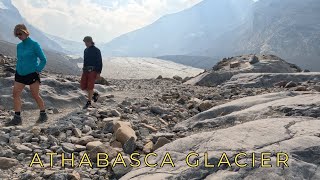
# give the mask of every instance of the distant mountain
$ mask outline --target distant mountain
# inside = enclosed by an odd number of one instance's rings
[[[76,56],[76,60],[78,57],[78,56],[83,57],[84,49],[86,48],[84,43],[81,41],[81,42],[64,39],[64,38],[48,34],[46,34],[47,37],[52,40],[59,44],[64,50],[63,52],[64,52],[69,55]],[[95,46],[99,48],[103,46],[101,43],[95,43]],[[81,40],[83,39],[79,39]],[[73,56],[72,58],[74,58]]]
[[[196,56],[178,55],[169,55],[165,56],[160,56],[155,58],[171,61],[177,63],[202,69],[211,69],[219,60],[219,58],[214,58],[203,56]]]
[[[214,55],[222,57],[226,56],[251,53],[264,54],[275,54],[293,63],[300,65],[301,67],[320,72],[320,4],[318,0],[280,0],[261,0],[253,5],[253,16],[247,19],[246,23],[226,33],[213,41],[212,45],[204,52],[199,52],[195,53],[210,56]]]
[[[144,56],[153,57],[165,55],[183,55],[190,54],[190,52],[203,50],[208,48],[213,43],[215,39],[223,34],[227,30],[232,29],[240,25],[243,21],[248,13],[253,2],[252,0],[204,0],[193,7],[178,13],[164,16],[152,24],[143,28],[121,36],[104,45],[103,49],[106,55],[113,56]]]
[[[85,48],[85,44],[84,46],[83,42],[78,42],[70,40],[67,40],[63,38],[56,36],[48,34],[46,34],[47,37],[52,40],[59,44],[65,51],[67,54],[78,55],[82,55]]]
[[[55,42],[50,39],[43,33],[39,30],[27,22],[20,14],[17,8],[12,4],[11,0],[0,0],[0,40],[2,40],[13,43],[17,43],[20,41],[15,37],[14,36],[13,31],[16,24],[24,23],[28,28],[31,34],[31,37],[40,43],[43,48],[61,52],[63,52],[63,48],[60,46]]]
[[[292,63],[297,64],[303,68],[315,71],[320,71],[320,4],[318,0],[261,0],[254,2],[250,0],[205,0],[191,8],[175,14],[164,16],[154,23],[148,26],[121,36],[108,43],[103,47],[106,55],[121,56],[150,56],[154,57],[166,55],[178,55],[199,56],[216,57],[219,59],[245,54],[274,54]]]

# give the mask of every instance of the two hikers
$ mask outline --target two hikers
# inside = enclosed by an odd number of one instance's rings
[[[40,123],[44,122],[48,120],[47,114],[45,110],[45,105],[43,100],[39,94],[40,84],[41,84],[40,75],[46,64],[47,60],[45,55],[39,44],[35,41],[30,38],[30,34],[28,30],[24,24],[17,24],[14,30],[15,37],[19,38],[22,42],[17,45],[17,60],[15,78],[14,86],[13,91],[14,109],[15,113],[13,118],[4,125],[9,126],[14,126],[22,124],[21,112],[21,96],[22,92],[26,85],[29,85],[31,93],[37,104],[40,110],[40,114],[39,118],[37,122]],[[97,101],[99,96],[98,93],[94,93],[94,87],[96,79],[100,78],[100,74],[102,70],[102,59],[100,50],[96,48],[94,43],[91,37],[88,36],[83,39],[87,48],[84,51],[84,62],[83,73],[81,79],[81,89],[88,91],[88,100],[84,108],[85,109],[91,106],[92,100]]]
[[[19,38],[22,42],[17,45],[17,62],[16,67],[15,80],[13,89],[13,93],[14,107],[15,114],[13,119],[6,123],[6,126],[13,126],[22,124],[21,111],[21,96],[22,92],[26,85],[29,85],[31,93],[37,104],[40,110],[40,114],[38,122],[45,122],[48,118],[45,109],[45,105],[43,99],[39,96],[40,82],[40,73],[44,68],[46,64],[47,60],[40,46],[37,42],[33,40],[29,37],[30,33],[24,24],[17,24],[14,29],[14,33],[15,37]]]
[[[83,40],[87,48],[84,51],[84,56],[83,73],[81,79],[81,88],[82,90],[86,90],[88,93],[88,100],[86,104],[82,109],[86,109],[91,106],[93,100],[96,102],[98,99],[98,93],[94,93],[94,90],[95,80],[100,78],[100,75],[103,67],[102,58],[100,50],[96,47],[94,42],[93,41],[92,37],[88,36],[86,36]]]

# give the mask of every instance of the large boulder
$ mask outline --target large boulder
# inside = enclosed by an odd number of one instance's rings
[[[101,78],[97,79],[95,83],[98,84],[109,86],[111,84],[103,77],[99,77]]]
[[[161,167],[159,165],[154,168],[143,166],[136,168],[121,178],[122,180],[131,179],[214,179],[259,179],[262,177],[265,179],[320,179],[319,161],[320,139],[317,135],[320,130],[320,120],[305,118],[281,118],[259,119],[232,127],[215,131],[198,133],[172,142],[155,151],[158,156],[148,162],[161,164],[166,153],[169,153],[175,166],[173,168],[169,163]],[[289,167],[276,167],[276,153],[283,152],[288,154],[288,162]],[[269,168],[263,168],[258,166],[261,165],[260,157],[262,152],[270,152],[269,158],[273,167]],[[249,167],[241,168],[236,166],[234,159],[240,152],[246,153],[246,157],[242,157],[240,163],[247,163]],[[200,156],[190,158],[190,163],[195,164],[198,160],[199,166],[193,167],[189,167],[186,163],[186,156],[191,152],[196,152]],[[216,167],[223,153],[227,154],[231,167],[225,165],[221,167]],[[257,157],[254,168],[252,168],[252,151]],[[216,166],[213,168],[204,167],[205,161]],[[209,153],[206,158],[204,153]]]
[[[320,104],[320,93],[316,93],[312,94],[305,92],[281,92],[279,93],[272,93],[238,99],[212,108],[204,112],[198,114],[190,118],[175,125],[175,131],[184,131],[193,129],[210,128],[223,126],[241,122],[245,122],[257,119],[258,118],[277,117],[279,112],[281,112],[281,108],[289,106],[295,106],[299,104],[307,108],[313,104]]]
[[[275,86],[290,88],[295,87],[297,86],[297,82],[318,81],[320,80],[320,72],[311,72],[309,73],[243,73],[235,75],[228,81],[222,84],[223,88],[227,88],[232,87],[239,86],[247,88],[269,88]]]
[[[6,60],[4,59],[0,59],[0,65],[2,65],[6,64]]]
[[[90,159],[94,161],[95,162],[96,162],[98,154],[101,153],[102,153],[108,154],[108,158],[109,160],[115,158],[117,155],[117,151],[113,148],[110,146],[105,145],[102,145],[95,147],[91,150],[90,149],[88,156],[89,154]],[[101,155],[100,159],[104,158],[106,158],[102,156],[102,154]]]
[[[144,164],[139,168],[135,168],[130,172],[121,178],[122,180],[131,179],[226,179],[320,179],[319,161],[320,143],[320,107],[320,93],[300,92],[282,92],[280,93],[273,93],[239,99],[212,108],[176,125],[176,131],[186,130],[190,132],[196,128],[200,128],[200,131],[193,131],[195,133],[180,139],[175,140],[161,147],[154,152],[158,155],[152,158],[148,161],[150,164],[157,163],[157,167],[148,167]],[[266,168],[261,167],[262,152],[267,152],[267,158],[271,160],[265,164],[272,164],[272,167]],[[159,166],[168,152],[175,166],[166,163],[163,167]],[[187,166],[186,157],[191,152],[197,152],[198,156],[193,155],[188,162],[191,164],[199,163],[199,166],[191,167]],[[248,167],[237,167],[235,157],[240,153],[245,153],[247,156],[242,156],[238,162],[242,164],[247,163]],[[218,164],[221,159],[225,162],[225,158],[221,158],[225,152],[232,167],[229,167],[226,163],[218,168]],[[287,163],[289,167],[282,163],[279,168],[276,163],[277,158],[282,160],[288,158]],[[255,166],[252,165],[252,152],[255,156]],[[205,163],[215,165],[215,167],[206,167]],[[277,157],[277,153],[286,153],[288,157],[283,154]],[[141,162],[143,163],[144,158],[140,158]]]
[[[10,158],[2,157],[0,157],[0,169],[5,169],[3,170],[9,169],[17,165],[18,165],[18,160]]]
[[[133,140],[137,140],[137,136],[136,136],[135,132],[130,125],[130,123],[119,121],[117,121],[114,126],[113,129],[114,130],[116,139],[124,145],[131,137],[135,139]]]
[[[99,141],[93,141],[88,143],[87,143],[86,147],[88,151],[89,151],[99,146],[103,145],[103,143]]]
[[[251,64],[255,64],[259,62],[259,58],[257,56],[253,55],[249,60],[250,65]]]
[[[216,86],[221,84],[229,80],[233,76],[242,73],[292,73],[301,72],[300,68],[293,64],[291,64],[276,56],[272,55],[267,55],[255,56],[255,59],[259,59],[259,63],[253,63],[252,55],[245,55],[229,58],[225,58],[214,66],[212,70],[202,73],[186,82],[184,83],[187,84],[205,86]]]

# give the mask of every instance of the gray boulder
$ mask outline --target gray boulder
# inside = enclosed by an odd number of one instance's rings
[[[224,88],[234,87],[236,86],[248,88],[270,88],[274,86],[284,87],[288,88],[295,87],[297,86],[297,82],[316,81],[316,82],[320,80],[320,73],[318,72],[311,72],[309,73],[241,73],[233,76],[232,78],[221,85]],[[283,84],[287,82],[285,85]]]
[[[267,55],[255,56],[259,59],[259,63],[251,63],[247,60],[252,56],[250,55],[245,55],[243,56],[239,56],[231,58],[225,59],[216,64],[211,71],[204,72],[184,83],[185,84],[197,85],[202,86],[216,86],[221,84],[231,79],[235,75],[242,73],[292,73],[301,72],[301,69],[295,65],[289,63],[278,57],[271,55]]]
[[[166,153],[170,153],[175,166],[167,165],[162,167],[158,166],[154,168],[143,166],[136,168],[121,178],[122,180],[131,179],[240,179],[259,179],[263,177],[266,179],[272,179],[276,178],[283,179],[316,179],[320,178],[320,171],[317,167],[319,164],[318,156],[320,140],[315,134],[319,131],[320,120],[304,118],[272,118],[268,119],[259,119],[232,127],[215,131],[198,133],[172,142],[163,146],[155,152],[158,156],[148,163],[161,163]],[[273,167],[269,168],[259,168],[260,162],[256,160],[256,164],[254,168],[250,167],[252,164],[250,155],[253,151],[258,159],[260,152],[271,152],[270,159]],[[283,152],[287,153],[289,158],[288,163],[289,167],[276,167],[276,160],[272,153]],[[250,164],[248,167],[238,169],[233,160],[239,152],[244,152],[248,156],[242,158],[241,161]],[[196,152],[199,154],[198,158],[193,158],[190,163],[199,162],[199,166],[191,168],[186,165],[186,155],[190,152]],[[216,167],[223,153],[227,154],[230,160],[231,167]],[[204,167],[205,161],[216,166],[213,168]],[[204,157],[204,153],[208,153],[208,157]]]
[[[204,129],[194,134],[173,141],[163,146],[156,150],[157,156],[149,160],[149,163],[159,163],[155,168],[148,167],[144,164],[139,168],[135,168],[130,172],[121,178],[122,180],[131,179],[225,179],[320,179],[319,163],[320,141],[320,119],[311,115],[315,113],[320,113],[320,108],[316,108],[320,103],[320,93],[290,92],[282,92],[280,93],[273,93],[239,99],[212,108],[176,125],[178,129],[181,127],[189,131],[197,128]],[[273,167],[267,168],[261,168],[261,152],[269,152],[270,163]],[[288,156],[287,167],[283,164],[277,168],[276,161],[278,152],[286,153]],[[237,167],[234,158],[239,152],[247,153],[239,162],[248,164],[248,167]],[[190,159],[191,164],[199,163],[199,165],[191,168],[186,163],[186,157],[191,151],[200,154]],[[168,152],[174,163],[174,167],[166,163],[163,167],[159,167],[165,156]],[[217,166],[223,153],[227,154],[230,165]],[[252,168],[252,152],[255,153],[255,164]],[[205,162],[215,165],[215,167],[204,167]],[[223,126],[223,129],[215,127]],[[208,153],[206,157],[204,153]]]

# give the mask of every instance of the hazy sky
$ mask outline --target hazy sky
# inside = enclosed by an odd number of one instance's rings
[[[106,42],[124,33],[140,28],[153,22],[164,15],[180,11],[194,5],[203,0],[12,0],[14,5],[18,8],[20,12],[27,20],[29,22],[44,32],[72,40],[81,41],[84,36],[89,35],[93,36],[96,42]]]

